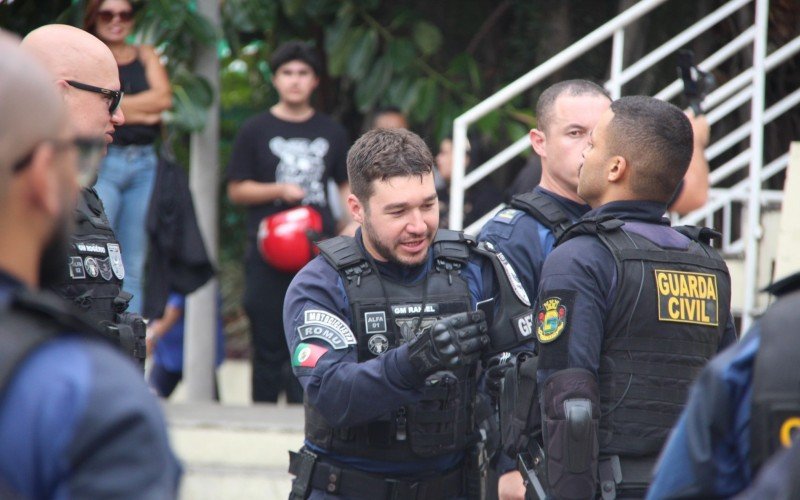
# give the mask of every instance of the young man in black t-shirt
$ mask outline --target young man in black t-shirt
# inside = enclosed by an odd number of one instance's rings
[[[304,43],[293,41],[281,45],[271,56],[272,82],[279,95],[279,102],[267,111],[253,117],[244,124],[237,135],[227,172],[227,190],[230,202],[247,207],[247,244],[244,306],[251,324],[253,354],[252,401],[276,401],[281,388],[286,388],[288,402],[302,402],[302,390],[291,372],[282,321],[283,300],[294,273],[283,272],[266,263],[256,249],[259,222],[265,217],[299,205],[311,206],[323,216],[323,234],[334,235],[337,224],[331,212],[327,184],[331,178],[344,194],[348,194],[346,156],[349,144],[345,130],[329,117],[316,111],[311,104],[311,97],[319,81],[320,63],[313,49]]]

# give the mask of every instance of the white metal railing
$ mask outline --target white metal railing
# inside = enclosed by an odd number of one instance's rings
[[[680,223],[705,223],[712,226],[715,214],[722,213],[723,252],[744,252],[746,289],[743,319],[743,327],[747,327],[758,312],[755,307],[758,248],[757,243],[761,236],[760,209],[762,203],[781,200],[781,192],[761,190],[761,183],[786,168],[788,154],[763,167],[763,126],[800,103],[800,88],[765,110],[764,97],[765,74],[800,51],[800,36],[767,55],[767,28],[768,0],[730,0],[625,69],[623,58],[626,27],[667,0],[642,0],[457,118],[454,122],[453,139],[454,145],[450,219],[452,229],[462,229],[464,192],[469,188],[530,147],[527,136],[519,139],[468,174],[464,174],[464,164],[467,130],[470,125],[590,50],[611,38],[612,47],[607,88],[613,97],[619,97],[623,86],[716,24],[749,4],[754,4],[755,23],[697,65],[705,71],[712,70],[729,58],[749,46],[753,46],[753,66],[710,93],[704,102],[709,123],[713,124],[750,102],[751,119],[712,144],[706,150],[707,159],[712,160],[749,137],[750,147],[711,172],[709,182],[712,187],[706,207],[675,220]],[[731,241],[731,229],[737,204],[747,206],[747,227],[740,232],[745,236]],[[678,95],[682,88],[682,81],[677,78],[654,96],[668,101]],[[729,188],[719,188],[719,184],[732,175],[743,171],[748,166],[748,177]],[[466,229],[476,234],[482,225],[497,211],[498,207]]]

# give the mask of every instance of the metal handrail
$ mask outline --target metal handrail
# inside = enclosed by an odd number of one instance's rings
[[[651,11],[666,0],[642,0],[555,56],[513,82],[494,95],[454,120],[454,161],[452,177],[450,219],[452,228],[461,229],[463,220],[463,199],[464,191],[529,147],[527,136],[520,138],[468,175],[464,175],[464,153],[468,126],[612,36],[610,76],[605,86],[614,98],[620,95],[622,86],[709,28],[747,4],[754,3],[755,23],[699,64],[700,69],[709,71],[749,45],[753,46],[753,65],[709,94],[704,103],[709,123],[713,124],[750,102],[751,119],[717,141],[706,150],[707,159],[713,159],[749,137],[751,147],[712,172],[708,180],[711,186],[709,201],[706,206],[681,218],[676,218],[677,223],[695,223],[703,221],[712,226],[715,213],[722,212],[724,237],[723,251],[745,251],[745,298],[743,324],[745,329],[754,318],[758,254],[757,241],[761,238],[760,216],[760,202],[781,199],[781,192],[761,190],[761,183],[787,167],[788,154],[763,167],[763,154],[752,153],[763,151],[763,127],[774,119],[800,103],[800,88],[765,110],[764,101],[765,74],[800,51],[800,36],[767,55],[767,28],[768,0],[731,0],[689,27],[627,68],[623,64],[625,27]],[[731,226],[738,203],[747,200],[747,227],[737,241],[731,241]],[[749,164],[748,178],[738,182],[731,188],[721,190],[714,186]],[[674,80],[655,95],[658,99],[671,100],[680,92],[682,81]],[[499,205],[467,229],[475,233],[503,205]]]
[[[721,48],[706,59],[697,65],[704,71],[708,72],[716,68],[720,64],[735,54],[746,46],[752,44],[755,34],[755,28],[751,26],[740,34],[730,42]],[[654,95],[655,98],[667,101],[677,96],[683,90],[683,82],[681,78],[676,79],[661,91]]]
[[[464,159],[467,141],[467,127],[492,111],[496,109],[545,78],[613,35],[615,31],[635,21],[668,0],[642,0],[567,48],[505,87],[455,119],[453,133],[453,169],[451,181],[451,192],[450,205],[455,208],[450,215],[450,228],[461,229],[463,225],[463,212],[464,190],[463,186],[465,167]]]
[[[622,72],[619,77],[619,83],[623,85],[639,75],[669,55],[673,54],[687,43],[739,9],[753,0],[734,0],[723,5],[654,50],[634,63]]]

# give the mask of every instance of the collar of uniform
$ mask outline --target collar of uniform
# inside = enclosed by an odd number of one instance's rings
[[[635,220],[666,225],[670,224],[669,219],[663,216],[667,208],[664,203],[636,200],[638,201],[616,201],[610,202],[588,212],[584,217],[591,218],[607,216],[612,216],[621,220],[631,221]]]
[[[535,186],[534,191],[544,194],[550,197],[560,204],[574,220],[581,218],[585,214],[590,211],[590,205],[579,203],[559,195],[539,186]]]
[[[358,228],[355,236],[357,243],[363,252],[375,265],[381,275],[389,279],[403,283],[411,284],[416,282],[423,278],[432,264],[432,246],[428,252],[428,256],[426,260],[423,264],[416,266],[406,266],[392,262],[384,262],[374,259],[364,246],[362,236],[361,228]]]

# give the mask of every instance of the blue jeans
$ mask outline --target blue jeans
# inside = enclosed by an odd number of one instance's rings
[[[146,219],[156,174],[158,158],[153,145],[140,146],[136,145],[124,146],[112,146],[108,147],[108,153],[102,164],[95,188],[102,201],[109,220],[121,245],[125,275],[123,289],[133,295],[127,311],[138,313],[142,311],[143,297],[142,285],[147,248]]]

